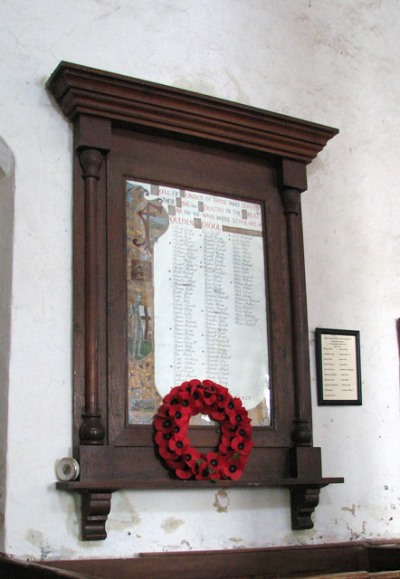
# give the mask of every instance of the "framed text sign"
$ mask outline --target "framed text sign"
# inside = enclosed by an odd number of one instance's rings
[[[316,328],[316,351],[317,371],[318,405],[362,405],[361,382],[360,353],[360,338],[359,331],[345,330],[340,330]]]
[[[46,85],[73,126],[74,184],[74,226],[73,459],[80,464],[77,480],[58,481],[57,488],[82,494],[82,539],[103,540],[112,493],[122,489],[175,489],[229,487],[284,487],[290,491],[293,529],[310,529],[320,489],[330,483],[344,482],[342,478],[324,478],[321,469],[321,449],[313,446],[308,336],[301,208],[301,194],[308,188],[306,167],[338,131],[333,128],[149,82],[61,62]],[[215,381],[241,401],[252,421],[252,449],[240,478],[211,480],[202,476],[182,481],[161,459],[155,445],[154,420],[163,398],[182,382],[194,379]],[[188,424],[191,445],[200,453],[214,453],[222,432],[219,422],[205,413]]]

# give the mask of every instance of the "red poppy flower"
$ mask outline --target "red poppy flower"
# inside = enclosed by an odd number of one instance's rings
[[[189,384],[191,388],[196,388],[202,385],[201,381],[197,379],[193,379],[189,381]],[[184,384],[186,384],[185,382]]]
[[[181,425],[175,425],[174,430],[171,434],[171,436],[169,440],[175,439],[177,441],[179,440],[187,442],[188,441],[187,436],[188,425],[184,425],[180,426]]]
[[[212,387],[216,389],[222,388],[223,387],[216,383],[211,380],[207,379],[203,380],[202,383],[201,383],[203,387]]]
[[[164,398],[163,403],[154,419],[155,439],[160,456],[164,459],[167,466],[181,479],[195,478],[197,480],[219,480],[223,478],[237,479],[241,476],[252,447],[250,420],[239,398],[233,398],[227,389],[209,380],[202,381],[192,380],[172,389]],[[191,415],[192,417],[200,412],[209,416],[220,424],[221,437],[217,452],[211,452],[203,454],[191,447],[187,434]]]
[[[168,441],[172,436],[171,432],[167,433],[166,433],[162,431],[157,431],[154,438],[158,446],[166,446],[168,445]]]
[[[183,479],[188,479],[192,478],[193,474],[192,469],[189,469],[191,468],[184,466],[186,467],[179,468],[175,470],[175,473],[178,478]]]
[[[176,458],[176,453],[170,450],[167,444],[166,446],[162,445],[164,446],[158,446],[158,452],[161,457],[165,460],[171,460],[171,461]]]
[[[228,449],[231,447],[232,436],[227,436],[223,434],[221,438],[221,442],[220,445]]]
[[[232,425],[236,426],[240,426],[241,423],[246,421],[247,417],[247,413],[246,409],[242,406],[236,408],[235,411],[229,414],[229,421]]]
[[[211,410],[210,415],[211,418],[219,422],[223,421],[225,418],[225,413],[224,409],[218,408],[214,409],[216,410]]]
[[[202,411],[203,405],[203,401],[200,394],[196,389],[191,395],[191,397],[192,401],[191,406],[194,410],[195,411],[193,415],[197,414]]]
[[[167,404],[163,403],[159,408],[157,412],[157,415],[160,416],[165,416],[165,417],[169,416],[169,404]]]
[[[231,442],[231,448],[238,453],[243,456],[244,455],[246,456],[250,454],[251,450],[253,447],[253,443],[251,440],[239,437],[235,437]]]
[[[237,429],[235,424],[235,426],[231,424],[229,420],[226,420],[220,424],[220,428],[222,435],[226,436],[229,438],[231,438],[236,435],[236,431]]]
[[[174,424],[170,417],[165,415],[157,415],[154,420],[154,428],[159,431],[168,432],[173,432],[174,428]]]
[[[220,480],[222,475],[221,474],[221,464],[225,459],[217,453],[210,452],[205,455],[208,467],[209,477],[212,480]]]
[[[225,408],[228,415],[229,414],[235,411],[243,406],[242,403],[241,399],[237,397],[225,396],[219,405]]]
[[[244,467],[246,462],[239,459],[232,459],[227,461],[221,465],[221,471],[224,477],[234,480],[238,480],[242,476]]]
[[[191,413],[190,407],[186,408],[183,407],[179,405],[175,405],[170,408],[170,416],[173,421],[176,425],[183,425],[189,422],[190,417]]]
[[[171,438],[168,442],[168,448],[177,455],[180,456],[184,454],[186,450],[190,445],[190,442],[188,438],[175,437],[171,437]]]
[[[231,398],[231,396],[227,388],[220,386],[219,385],[217,392],[217,402],[218,406],[222,408],[225,407],[228,402]]]
[[[180,387],[179,386],[175,386],[177,387],[172,388],[168,394],[164,396],[163,402],[165,405],[169,405],[172,403],[176,396],[180,391]]]
[[[195,479],[198,480],[209,480],[210,478],[209,466],[205,460],[201,460],[197,467],[198,471],[195,475]]]
[[[179,404],[184,408],[189,408],[192,412],[194,407],[195,408],[194,400],[189,392],[185,390],[182,390],[181,392],[177,394],[176,398],[179,402]]]
[[[174,459],[168,458],[170,459],[165,459],[165,464],[171,469],[175,471],[176,470],[179,468],[183,468],[186,466],[185,465],[182,460],[182,457],[175,457]]]
[[[201,460],[201,456],[200,454],[196,449],[189,447],[190,448],[186,448],[185,452],[181,455],[181,459],[185,465],[186,465],[194,471],[196,470],[196,467]]]
[[[251,419],[247,419],[246,423],[242,421],[237,427],[236,432],[240,437],[250,439],[252,435],[252,431],[250,421],[251,423]]]
[[[230,449],[230,446],[228,446],[222,443],[222,441],[221,441],[218,447],[218,452],[221,456],[225,456],[229,453]]]
[[[216,388],[212,385],[208,384],[208,385],[203,387],[201,390],[199,388],[199,393],[202,401],[206,408],[210,407],[211,406],[215,406],[216,403],[218,399],[218,396]]]

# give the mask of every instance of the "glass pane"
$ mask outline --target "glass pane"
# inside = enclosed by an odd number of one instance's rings
[[[128,366],[129,379],[128,424],[149,424],[164,396],[172,387],[192,378],[210,379],[228,388],[232,395],[240,397],[256,427],[270,424],[270,404],[263,232],[261,204],[226,197],[128,180],[126,184],[127,214]],[[211,423],[208,415],[195,418],[197,424]]]

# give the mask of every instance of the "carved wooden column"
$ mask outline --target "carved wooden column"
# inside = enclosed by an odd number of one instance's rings
[[[294,387],[296,417],[293,434],[293,440],[297,446],[308,446],[312,444],[311,406],[310,391],[309,360],[308,333],[307,313],[302,230],[300,193],[307,189],[306,167],[304,163],[283,159],[281,167],[281,194],[286,218],[290,280],[292,320],[292,334],[295,389]]]
[[[320,489],[325,484],[317,485],[311,483],[321,478],[321,456],[320,449],[312,446],[311,398],[310,387],[308,332],[307,307],[301,212],[301,193],[307,189],[306,167],[304,163],[283,159],[281,166],[281,194],[286,220],[290,280],[294,382],[295,414],[294,427],[292,435],[294,446],[290,451],[290,466],[292,476],[303,482],[291,488],[291,510],[292,528],[296,530],[308,529],[313,527],[311,516],[318,504]]]
[[[100,150],[93,148],[83,148],[78,155],[82,169],[82,177],[84,181],[85,207],[85,405],[82,424],[79,433],[81,444],[98,445],[103,444],[105,433],[101,420],[99,407],[98,368],[98,312],[97,245],[97,186],[104,155]]]

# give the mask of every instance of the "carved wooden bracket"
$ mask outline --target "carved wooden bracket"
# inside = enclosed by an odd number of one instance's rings
[[[106,491],[100,492],[83,492],[81,497],[82,505],[82,540],[103,540],[108,536],[105,528],[106,523],[111,507],[111,499],[112,493]]]
[[[291,510],[292,530],[303,530],[313,528],[314,524],[311,518],[312,515],[319,502],[320,486],[309,486],[305,485],[303,486],[299,486],[291,489]]]

